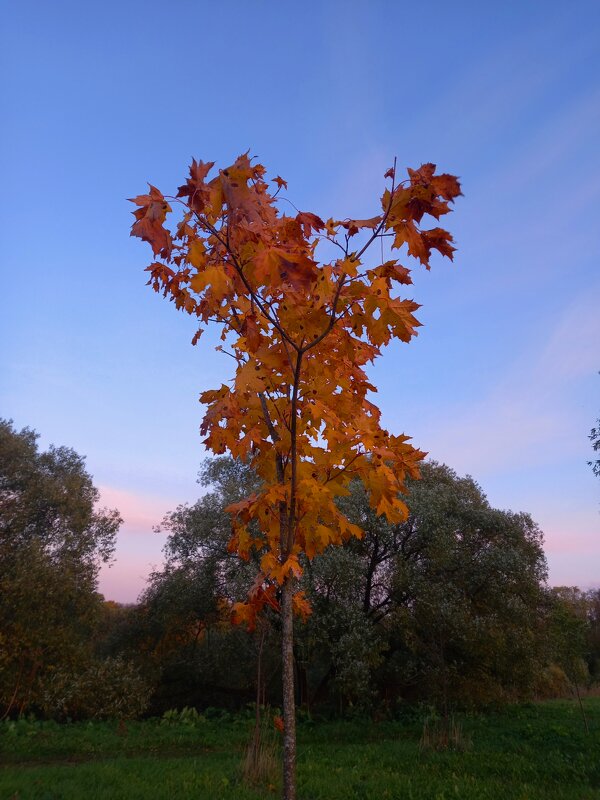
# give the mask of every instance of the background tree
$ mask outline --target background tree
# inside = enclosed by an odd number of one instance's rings
[[[537,628],[543,602],[546,571],[541,532],[528,515],[493,510],[479,486],[470,477],[460,478],[449,467],[429,461],[421,467],[421,480],[408,482],[409,518],[393,525],[370,510],[364,486],[353,484],[351,495],[340,500],[346,514],[365,531],[363,539],[350,541],[342,552],[327,551],[306,571],[307,592],[316,610],[306,627],[325,626],[320,637],[321,658],[330,649],[329,665],[320,681],[334,680],[340,665],[335,652],[327,643],[340,641],[340,618],[348,618],[347,636],[354,630],[370,629],[373,653],[380,653],[380,660],[370,665],[363,689],[377,690],[381,698],[426,699],[439,705],[442,710],[452,704],[477,705],[531,694],[542,659]],[[352,620],[360,614],[361,623]]]
[[[366,490],[358,480],[351,483],[349,496],[338,499],[348,517],[364,529],[363,539],[351,539],[341,547],[331,547],[307,563],[298,587],[309,597],[313,613],[297,628],[294,650],[298,702],[321,713],[351,710],[393,712],[397,702],[426,701],[444,707],[478,707],[531,696],[537,690],[541,673],[554,656],[546,646],[546,566],[540,531],[527,515],[494,510],[474,480],[457,476],[449,467],[430,462],[422,464],[420,481],[409,481],[409,519],[392,525],[370,508]],[[145,620],[155,620],[156,648],[163,670],[158,699],[160,710],[176,704],[239,706],[254,697],[257,645],[254,638],[225,624],[214,606],[196,602],[197,591],[209,598],[220,574],[217,596],[231,604],[244,595],[253,573],[252,561],[238,571],[239,560],[227,550],[228,516],[223,509],[236,496],[236,481],[227,476],[240,475],[239,495],[248,490],[243,474],[253,480],[252,470],[240,464],[227,466],[228,459],[221,458],[202,472],[214,481],[211,492],[193,505],[166,516],[171,533],[164,548],[170,559],[162,572],[155,573],[147,593],[143,596]],[[266,698],[278,704],[278,665],[267,647]],[[273,614],[269,641],[279,641],[281,625]],[[235,668],[226,677],[224,668],[236,648]]]
[[[589,437],[592,443],[592,449],[596,452],[600,451],[600,417],[597,421],[596,426],[592,428]],[[596,476],[600,477],[600,457],[598,459],[588,462]]]
[[[589,606],[587,594],[576,587],[563,586],[552,589],[548,594],[549,610],[547,625],[547,633],[553,663],[561,668],[573,692],[577,697],[586,730],[589,734],[588,722],[581,701],[580,686],[588,683],[590,675],[588,664],[590,639]]]
[[[99,564],[110,559],[121,520],[117,510],[95,509],[99,495],[85,469],[84,460],[68,447],[51,447],[45,452],[39,452],[36,432],[26,428],[17,432],[10,421],[0,420],[0,632],[0,658],[2,665],[0,680],[0,706],[4,715],[43,705],[48,675],[60,670],[69,677],[88,666],[93,654],[93,635],[102,607],[102,599],[96,590]]]
[[[256,487],[256,475],[246,466],[225,456],[206,461],[200,473],[199,483],[212,489],[192,505],[182,505],[165,516],[160,529],[170,532],[164,549],[165,566],[152,574],[136,608],[132,610],[113,633],[108,651],[112,656],[126,651],[158,686],[151,708],[157,713],[176,706],[216,706],[233,709],[254,698],[257,649],[256,638],[242,627],[231,627],[231,610],[235,602],[245,599],[255,579],[259,561],[255,553],[247,563],[242,561],[226,547],[231,537],[230,515],[223,509],[245,496]]]
[[[600,677],[600,589],[596,589],[588,591],[587,596],[588,605],[587,614],[588,623],[589,627],[588,632],[588,666],[590,674],[593,680],[597,681]]]
[[[392,285],[410,283],[409,270],[393,259],[366,269],[361,259],[377,238],[389,234],[392,249],[408,244],[408,252],[428,268],[432,249],[452,258],[452,236],[441,228],[420,228],[424,215],[439,219],[460,192],[458,181],[450,175],[436,175],[432,163],[410,171],[407,182],[396,186],[395,167],[385,173],[392,183],[382,196],[383,213],[366,220],[324,220],[304,211],[291,218],[280,212],[275,197],[286,181],[275,177],[276,191],[271,193],[264,168],[244,155],[207,181],[213,163],[192,162],[189,178],[174,198],[166,198],[154,187],[133,200],[138,207],[131,233],[151,243],[154,255],[163,259],[149,266],[151,284],[203,323],[220,323],[236,367],[234,384],[201,395],[208,408],[202,427],[206,445],[217,454],[229,451],[235,458],[248,459],[261,480],[261,489],[232,507],[234,531],[231,546],[246,560],[253,549],[261,555],[260,569],[248,604],[237,606],[238,619],[253,623],[257,613],[281,593],[284,732],[284,797],[295,798],[295,723],[293,657],[293,608],[306,611],[305,598],[295,590],[295,578],[301,574],[300,555],[312,556],[361,533],[334,503],[353,477],[360,476],[370,492],[372,507],[393,522],[406,517],[406,507],[399,498],[407,474],[415,476],[423,454],[408,444],[406,436],[393,436],[381,427],[379,410],[365,398],[372,388],[363,369],[393,337],[409,342],[415,332],[417,303],[391,296]],[[184,214],[171,231],[164,224],[171,209],[168,200],[180,203]],[[325,259],[335,250],[338,256],[322,263],[316,253],[323,241]]]

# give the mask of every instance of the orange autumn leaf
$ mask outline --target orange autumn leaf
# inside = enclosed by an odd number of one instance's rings
[[[305,621],[311,613],[311,606],[303,590],[293,595],[293,604],[294,612],[298,615]]]

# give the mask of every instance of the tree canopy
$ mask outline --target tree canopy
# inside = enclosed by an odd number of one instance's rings
[[[99,495],[81,457],[70,448],[52,446],[46,451],[38,450],[38,435],[30,429],[15,430],[11,421],[0,420],[0,598],[0,706],[7,714],[14,708],[23,710],[32,704],[43,708],[48,676],[61,670],[71,677],[90,662],[95,624],[101,609],[101,597],[96,593],[99,563],[110,560],[121,519],[117,510],[96,509]]]

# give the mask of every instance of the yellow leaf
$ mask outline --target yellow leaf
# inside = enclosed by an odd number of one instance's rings
[[[219,296],[223,296],[227,292],[230,282],[223,267],[212,266],[207,268],[193,277],[190,282],[192,288],[196,293],[201,293],[209,286],[214,293]]]
[[[205,254],[206,250],[203,242],[201,239],[195,238],[191,243],[188,250],[188,260],[194,267],[199,268],[205,264]]]

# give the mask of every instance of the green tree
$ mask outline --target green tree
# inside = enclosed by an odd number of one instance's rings
[[[587,595],[578,588],[562,586],[553,588],[548,594],[549,610],[547,625],[547,634],[550,660],[562,670],[573,692],[577,697],[586,731],[590,733],[580,694],[580,686],[589,682],[590,675],[587,660],[589,655],[590,629],[588,614],[589,604]]]
[[[492,509],[480,487],[470,477],[462,478],[447,466],[430,462],[422,466],[422,480],[409,482],[409,518],[404,522],[392,525],[371,511],[363,487],[354,483],[350,496],[341,501],[348,517],[366,532],[362,540],[349,542],[340,554],[328,551],[308,571],[312,585],[308,592],[315,608],[314,620],[308,620],[307,629],[320,625],[319,649],[321,660],[327,646],[358,627],[352,616],[361,613],[363,622],[378,630],[375,649],[382,656],[371,666],[371,675],[363,677],[363,687],[378,687],[380,697],[400,696],[433,700],[444,709],[454,702],[479,704],[530,693],[539,667],[540,644],[536,633],[546,574],[541,532],[529,516]],[[335,647],[330,646],[330,667],[321,680],[335,679],[341,660],[336,660]],[[347,617],[346,634],[339,622]]]
[[[45,452],[39,451],[36,433],[29,429],[15,430],[11,421],[0,420],[0,630],[2,634],[0,641],[0,710],[4,715],[42,706],[45,683],[49,675],[61,669],[72,675],[90,661],[94,629],[103,600],[96,590],[99,564],[110,559],[121,518],[116,510],[96,509],[99,494],[85,468],[84,459],[67,447],[51,447]]]
[[[588,607],[588,620],[589,628],[588,637],[589,641],[588,652],[588,658],[589,670],[591,675],[596,682],[600,679],[600,589],[591,590],[587,593]]]
[[[589,675],[587,663],[590,627],[589,620],[590,604],[588,594],[577,587],[559,586],[551,589],[548,593],[551,613],[550,617],[549,638],[552,648],[551,659],[563,669],[569,681],[575,686],[587,682]]]
[[[470,478],[460,478],[448,467],[430,462],[422,467],[422,480],[411,482],[407,522],[392,525],[370,508],[367,492],[359,481],[352,482],[350,495],[342,500],[343,512],[364,530],[364,537],[327,550],[306,564],[301,586],[309,597],[314,612],[298,627],[294,651],[298,698],[303,703],[371,709],[377,701],[390,702],[394,697],[425,698],[443,707],[456,702],[476,705],[530,694],[544,658],[538,633],[546,571],[541,532],[528,515],[493,510],[477,483]],[[224,457],[207,463],[201,479],[213,489],[193,506],[183,506],[167,516],[165,526],[171,532],[166,545],[167,563],[163,571],[155,574],[144,598],[145,620],[154,620],[156,641],[171,642],[170,663],[185,667],[189,691],[215,697],[216,676],[222,675],[233,646],[237,648],[236,669],[253,677],[256,660],[256,641],[224,626],[216,598],[226,601],[224,608],[245,594],[252,579],[253,563],[241,566],[227,551],[229,524],[223,507],[252,490],[244,481],[255,479],[251,470]],[[231,675],[231,696],[239,699],[252,694],[252,683]],[[270,637],[279,636],[279,620],[273,615]],[[277,670],[275,663],[265,669],[267,677]],[[194,630],[205,630],[200,639],[193,637]],[[221,681],[222,698],[228,691]]]

